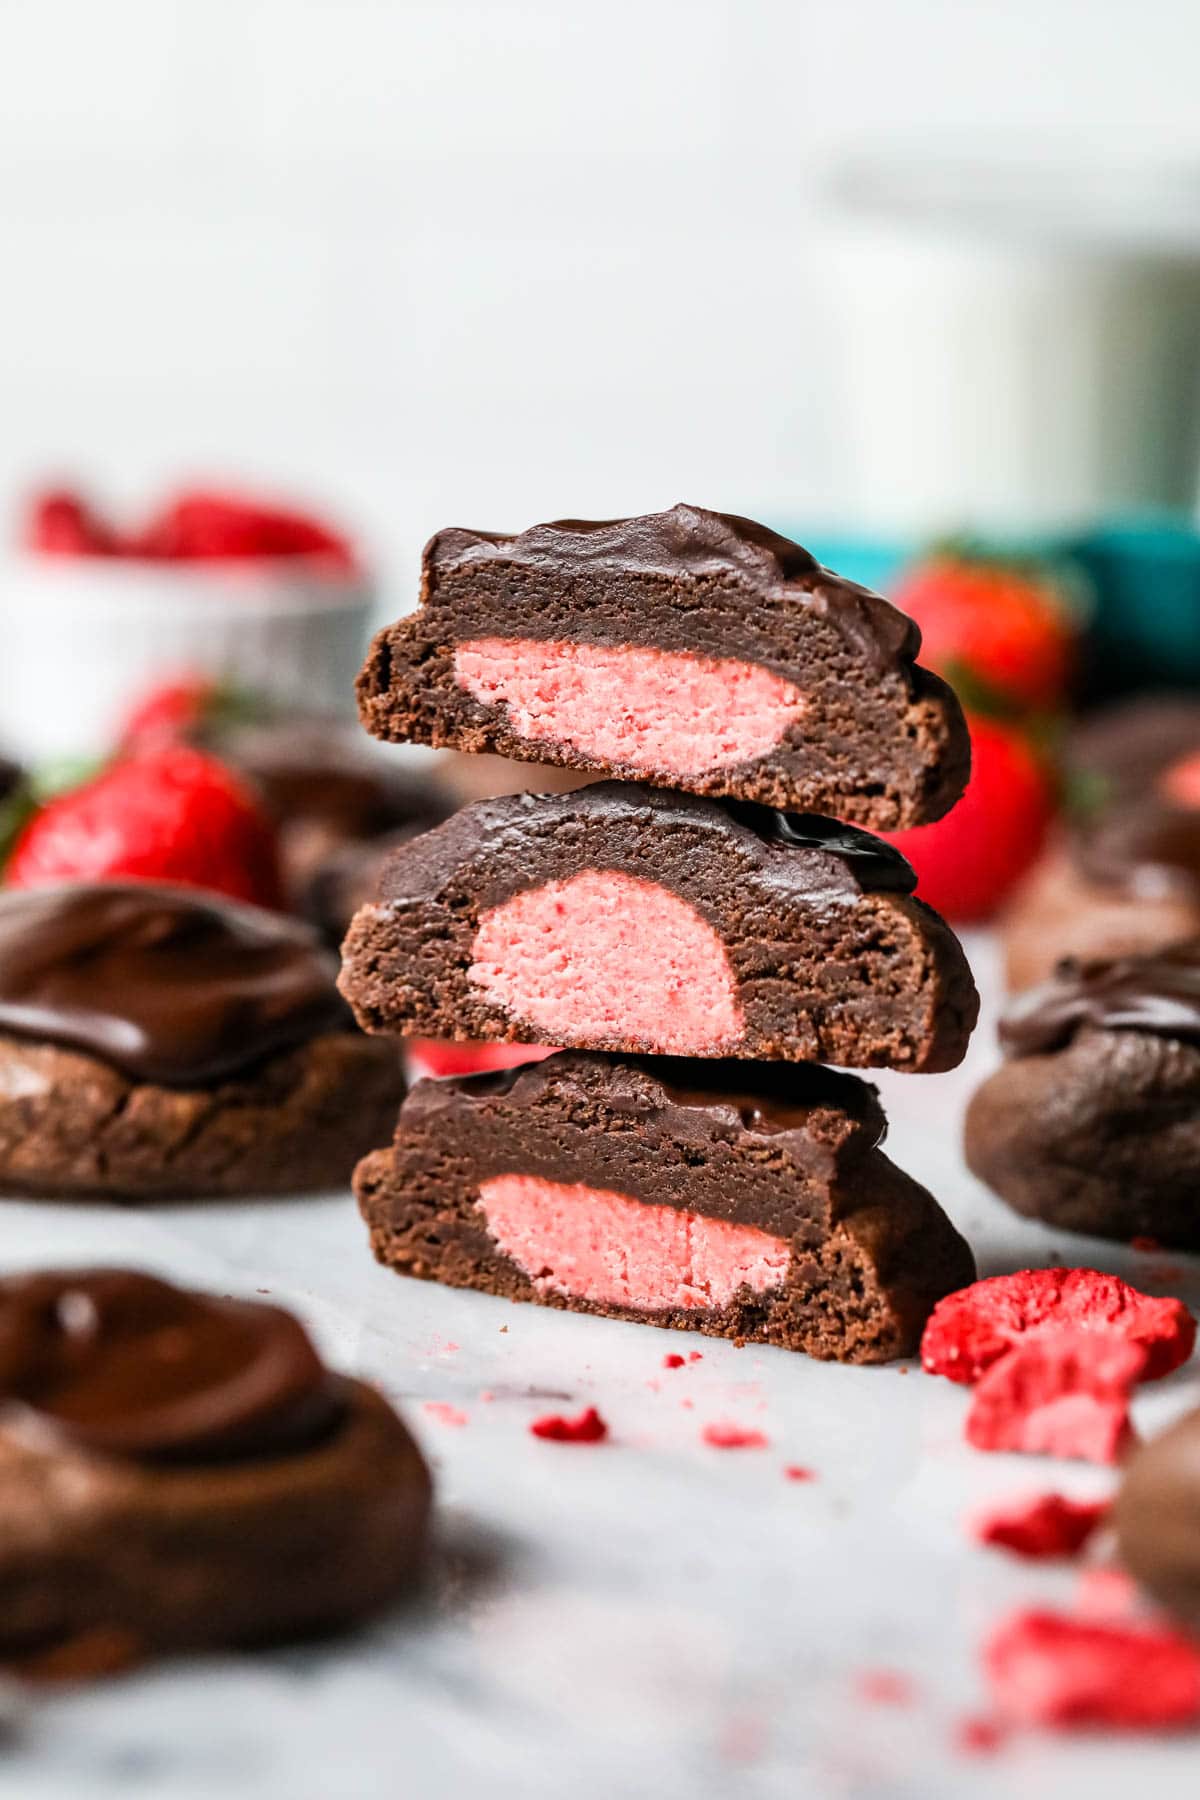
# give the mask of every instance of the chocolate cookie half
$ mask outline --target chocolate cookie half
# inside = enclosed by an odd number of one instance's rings
[[[796,1060],[929,1071],[951,1068],[961,1059],[977,1014],[977,996],[962,949],[948,927],[910,892],[916,877],[901,855],[864,833],[825,820],[671,794],[633,784],[603,783],[570,795],[513,796],[478,804],[396,851],[381,874],[377,899],[358,913],[343,947],[342,988],[366,1030],[644,1052]]]
[[[183,1291],[146,1275],[121,1270],[80,1270],[0,1280],[0,1666],[31,1677],[88,1677],[155,1655],[295,1636],[346,1624],[385,1607],[416,1572],[423,1555],[430,1499],[429,1475],[407,1430],[377,1392],[327,1371],[298,1320],[278,1308]]]
[[[1145,956],[1062,965],[1055,979],[1014,999],[999,1028],[1008,1059],[973,1095],[966,1118],[965,1143],[968,1165],[1016,1210],[1059,1227],[1121,1239],[1145,1235],[1182,1248],[1200,1249],[1200,939]]]
[[[1113,1515],[1122,1563],[1148,1591],[1192,1630],[1200,1634],[1200,1408],[1140,1448],[1131,1461],[1118,1494]]]
[[[397,1050],[359,1034],[335,987],[336,964],[310,929],[286,918],[186,889],[112,882],[0,894],[0,1192],[70,1197],[157,1198],[310,1191],[345,1184],[358,1158],[388,1130],[404,1090]]]
[[[727,795],[786,809],[819,811],[879,829],[920,824],[944,815],[964,791],[969,766],[969,739],[960,707],[947,685],[915,663],[921,637],[916,626],[881,598],[824,570],[802,547],[747,519],[679,504],[665,513],[609,522],[558,521],[511,536],[456,529],[440,531],[425,548],[420,610],[379,633],[358,682],[360,715],[374,735],[581,769],[706,794]]]
[[[393,1146],[364,1159],[355,1186],[377,1258],[402,1273],[539,1304],[769,1344],[848,1362],[876,1362],[914,1352],[931,1306],[975,1276],[971,1252],[933,1199],[882,1155],[884,1120],[873,1089],[855,1078],[820,1069],[673,1059],[628,1059],[566,1051],[518,1070],[417,1084],[401,1111]]]

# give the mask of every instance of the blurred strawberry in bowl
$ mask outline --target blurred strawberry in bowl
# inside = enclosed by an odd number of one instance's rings
[[[135,879],[194,886],[274,909],[282,904],[282,892],[274,828],[251,789],[220,760],[187,746],[175,745],[122,759],[37,806],[16,836],[4,871],[5,885],[24,888],[76,880]]]
[[[350,572],[356,568],[356,558],[347,538],[307,511],[226,491],[203,488],[182,490],[161,506],[142,527],[125,530],[103,515],[79,492],[70,488],[51,488],[35,494],[29,502],[21,535],[25,548],[47,554],[114,557],[155,561],[241,561],[304,557],[326,565],[333,572]]]
[[[918,623],[922,633],[921,662],[951,682],[967,705],[974,699],[1016,710],[1053,711],[1065,705],[1075,668],[1078,633],[1078,609],[1068,583],[1045,563],[996,554],[975,547],[950,544],[935,548],[910,566],[890,595],[895,605]]]
[[[968,712],[972,746],[972,771],[963,799],[944,817],[933,824],[881,834],[910,860],[918,875],[917,895],[953,923],[978,923],[995,912],[1040,854],[1056,811],[1056,782],[1045,758],[1017,724]]]
[[[17,546],[0,568],[5,604],[5,659],[0,687],[0,729],[16,754],[29,763],[108,753],[134,696],[187,670],[228,689],[261,693],[282,709],[347,715],[370,628],[373,583],[361,556],[346,534],[315,511],[221,488],[189,487],[135,521],[108,515],[73,488],[58,486],[35,497],[25,511]]]

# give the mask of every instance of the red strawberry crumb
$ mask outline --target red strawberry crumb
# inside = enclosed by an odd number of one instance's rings
[[[816,1479],[816,1473],[812,1468],[792,1464],[784,1466],[783,1473],[787,1480],[795,1482],[810,1482]]]
[[[529,1427],[530,1432],[537,1437],[551,1441],[584,1443],[602,1441],[608,1436],[608,1426],[595,1408],[589,1407],[574,1418],[551,1414],[543,1415],[532,1421]]]
[[[886,1669],[866,1670],[857,1678],[856,1687],[859,1698],[868,1703],[877,1705],[906,1706],[912,1705],[916,1697],[915,1685],[908,1676],[900,1672]]]
[[[922,1338],[921,1355],[924,1370],[962,1383],[973,1383],[1022,1336],[1047,1328],[1069,1327],[1080,1332],[1099,1331],[1119,1336],[1143,1347],[1148,1354],[1142,1379],[1158,1379],[1188,1360],[1195,1345],[1196,1322],[1180,1299],[1150,1297],[1116,1277],[1096,1270],[1054,1267],[983,1279],[947,1297],[935,1307]]]
[[[662,1364],[663,1369],[676,1369],[685,1366],[685,1357],[677,1353],[668,1353],[663,1357]]]
[[[955,1732],[955,1741],[960,1752],[971,1755],[992,1754],[999,1750],[1008,1734],[1008,1729],[1002,1721],[985,1715],[973,1715],[960,1720]]]
[[[703,1359],[702,1353],[694,1351],[688,1352],[688,1361],[691,1363],[697,1362]]]
[[[1117,1460],[1132,1438],[1128,1407],[1129,1395],[1144,1371],[1145,1349],[1118,1336],[1079,1331],[1039,1332],[991,1366],[977,1384],[965,1428],[966,1439],[977,1449],[1021,1451],[1109,1464]]]
[[[1200,1723],[1200,1644],[1168,1628],[1084,1621],[1047,1611],[1032,1610],[1014,1613],[997,1628],[984,1648],[984,1666],[1001,1715],[1015,1722],[1064,1730],[1092,1727],[1145,1730],[1179,1727]]]
[[[1139,1234],[1130,1239],[1131,1248],[1140,1253],[1152,1254],[1161,1249],[1160,1241],[1154,1236],[1147,1234]]]
[[[1024,1499],[976,1516],[969,1524],[971,1535],[979,1542],[1004,1548],[1020,1556],[1034,1560],[1069,1557],[1077,1554],[1103,1521],[1108,1509],[1108,1502],[1079,1502],[1055,1492]]]
[[[447,1426],[456,1427],[465,1426],[469,1421],[469,1414],[446,1402],[431,1401],[424,1404],[423,1409],[426,1415]]]
[[[769,1441],[763,1433],[757,1430],[740,1427],[735,1424],[719,1422],[705,1426],[701,1434],[703,1442],[711,1447],[722,1449],[765,1448]]]

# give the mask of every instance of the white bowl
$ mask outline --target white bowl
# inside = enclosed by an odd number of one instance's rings
[[[96,754],[109,749],[127,707],[156,682],[198,673],[223,678],[305,712],[346,713],[353,711],[353,684],[367,641],[372,594],[366,578],[333,576],[309,558],[176,564],[18,554],[0,564],[0,747],[25,760]]]

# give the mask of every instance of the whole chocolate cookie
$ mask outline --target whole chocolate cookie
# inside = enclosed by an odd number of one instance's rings
[[[974,1094],[967,1112],[964,1143],[969,1166],[1016,1210],[1059,1227],[1121,1239],[1142,1235],[1188,1249],[1200,1249],[1200,939],[1144,956],[1063,964],[1056,978],[1015,998],[999,1027],[1007,1060]]]
[[[1140,1448],[1129,1464],[1114,1507],[1113,1517],[1122,1562],[1143,1586],[1190,1629],[1200,1634],[1200,1412],[1198,1408]]]
[[[329,1373],[297,1319],[279,1308],[181,1290],[141,1273],[80,1269],[0,1280],[0,1666],[32,1678],[88,1677],[156,1655],[257,1642],[331,1629],[385,1607],[420,1566],[431,1491],[428,1471],[401,1421],[371,1387]]]
[[[377,1258],[402,1273],[539,1304],[764,1343],[849,1362],[876,1362],[912,1353],[934,1303],[975,1278],[972,1253],[933,1199],[882,1155],[884,1119],[873,1089],[855,1078],[820,1068],[667,1058],[620,1058],[566,1051],[513,1071],[417,1083],[401,1111],[393,1145],[363,1160],[355,1185]]]
[[[361,720],[376,737],[482,752],[837,817],[881,829],[929,822],[949,810],[966,786],[970,742],[959,704],[945,683],[916,664],[920,630],[885,600],[825,570],[801,547],[748,519],[679,504],[665,513],[604,522],[567,520],[534,527],[516,536],[452,529],[439,532],[425,548],[420,608],[378,634],[358,683]]]
[[[343,949],[342,987],[366,1030],[629,1051],[794,1060],[933,1071],[954,1067],[964,1052],[979,1004],[965,957],[950,929],[911,893],[916,877],[904,858],[879,840],[833,821],[654,790],[637,784],[601,783],[568,795],[512,796],[462,809],[448,823],[398,848],[382,870],[377,899],[359,911]]]
[[[335,987],[336,964],[309,928],[288,919],[190,890],[139,883],[104,883],[0,893],[0,1193],[127,1199],[310,1191],[344,1184],[359,1156],[387,1130],[404,1091],[397,1050],[359,1035]]]
[[[338,866],[356,854],[369,857],[371,846],[379,840],[397,842],[446,818],[455,809],[455,797],[432,770],[401,767],[393,759],[402,754],[368,743],[359,730],[340,719],[300,718],[240,725],[215,732],[213,746],[221,756],[253,781],[276,825],[286,889],[292,909],[321,928],[330,943],[339,943],[349,919],[330,916],[330,895],[336,891]]]
[[[1193,698],[1162,696],[1123,704],[1076,727],[1066,748],[1066,790],[1071,806],[1070,823],[1019,887],[1001,922],[1008,985],[1016,990],[1046,979],[1064,957],[1085,960],[1147,953],[1200,933],[1200,704]]]

